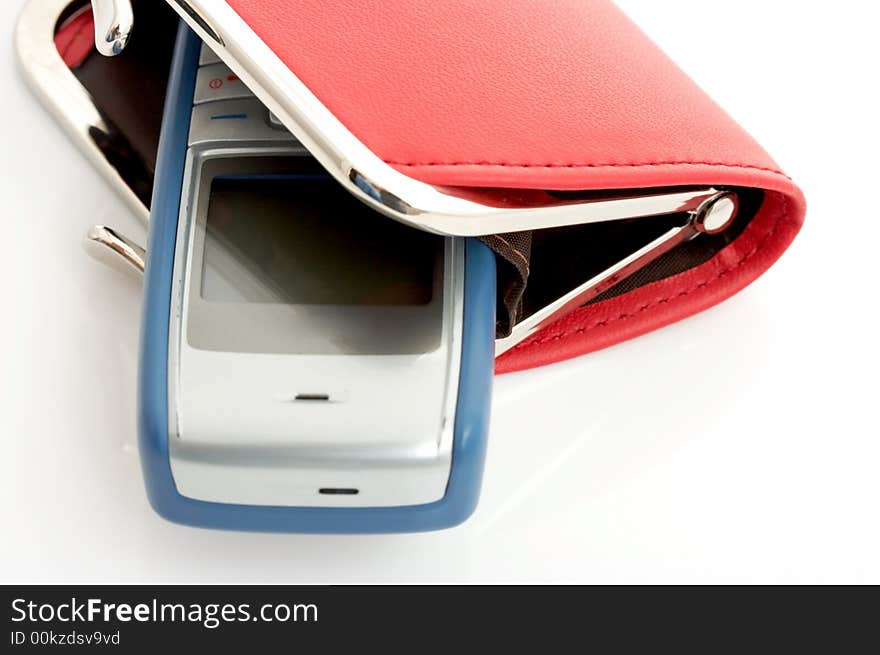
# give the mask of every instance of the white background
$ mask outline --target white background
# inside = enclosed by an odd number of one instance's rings
[[[878,250],[880,201],[877,7],[866,1],[823,3],[770,0],[729,2],[621,0],[622,7],[772,153],[808,194],[809,211],[804,231],[778,265],[746,291],[712,311],[629,343],[547,369],[498,378],[483,498],[474,517],[460,528],[438,533],[396,536],[301,536],[216,532],[177,526],[159,519],[146,503],[135,437],[135,385],[140,285],[101,266],[83,255],[79,240],[92,223],[106,223],[140,237],[142,228],[28,92],[15,70],[9,37],[0,53],[2,236],[0,240],[0,504],[0,582],[656,582],[880,582],[880,430],[878,426]],[[0,31],[10,36],[22,0],[0,2]]]

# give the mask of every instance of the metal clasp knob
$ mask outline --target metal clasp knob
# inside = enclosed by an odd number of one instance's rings
[[[91,0],[95,29],[95,41],[98,52],[105,56],[111,57],[120,54],[127,45],[133,28],[134,18],[131,0]]]
[[[90,229],[84,239],[83,244],[88,254],[97,260],[117,270],[142,278],[145,270],[146,252],[144,248],[130,239],[105,226],[97,225]]]
[[[544,307],[513,327],[510,335],[496,340],[496,357],[501,355],[540,330],[570,313],[627,279],[679,245],[703,234],[715,235],[732,226],[739,210],[739,199],[736,192],[710,188],[695,192],[694,197],[700,203],[687,210],[687,218],[683,224],[670,230],[598,274],[560,298]],[[678,213],[682,206],[675,206],[679,201],[677,194],[650,196],[655,210],[650,214]],[[612,220],[624,218],[637,218],[638,216],[614,216]],[[608,206],[607,201],[598,201],[595,206]]]

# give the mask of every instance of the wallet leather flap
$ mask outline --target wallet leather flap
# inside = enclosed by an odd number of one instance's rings
[[[600,189],[690,184],[716,183],[720,167],[779,174],[776,163],[609,0],[560,0],[538,3],[528,0],[413,0],[403,3],[337,1],[330,6],[320,0],[226,0],[310,90],[357,137],[386,162],[413,177],[433,184],[548,189]]]
[[[767,153],[609,0],[560,0],[535,4],[529,0],[414,0],[404,3],[339,1],[330,10],[321,0],[226,0],[229,4],[313,93],[353,134],[387,163],[410,177],[435,185],[566,190],[600,190],[698,185],[723,185],[759,189],[766,194],[750,223],[729,246],[699,265],[580,309],[518,345],[498,360],[498,371],[514,371],[578,355],[646,332],[711,306],[742,288],[772,264],[794,238],[805,214],[804,196]]]

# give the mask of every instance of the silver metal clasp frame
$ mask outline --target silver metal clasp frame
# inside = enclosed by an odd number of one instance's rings
[[[146,224],[150,211],[133,191],[123,172],[112,165],[107,155],[96,142],[94,134],[107,135],[110,130],[87,90],[78,82],[62,59],[55,44],[53,28],[64,10],[71,6],[71,0],[30,1],[20,15],[15,34],[16,53],[25,78],[90,161],[122,196],[137,217]],[[93,226],[83,240],[87,252],[94,258],[116,269],[142,277],[144,271],[146,254],[144,248],[132,240],[105,226]],[[96,29],[96,44],[101,54],[118,55],[127,43],[133,23],[131,5],[127,0],[92,0]]]
[[[652,204],[649,215],[656,216],[663,214],[686,212],[686,217],[682,225],[672,228],[665,233],[525,319],[513,326],[510,336],[496,340],[496,356],[499,356],[534,334],[606,292],[677,246],[702,234],[718,234],[728,228],[735,220],[739,207],[739,199],[735,192],[710,188],[694,192],[691,201],[682,210],[681,194],[657,195],[645,199]],[[611,215],[621,201],[617,200],[596,201],[594,209],[608,208]],[[605,220],[616,220],[638,218],[642,215],[626,216],[616,215]]]
[[[89,229],[83,241],[83,245],[87,253],[96,260],[122,272],[132,274],[138,278],[142,278],[145,271],[146,259],[146,252],[144,247],[107,226],[97,225]]]
[[[15,33],[15,49],[23,77],[72,140],[87,157],[90,162],[120,195],[134,213],[146,225],[150,210],[133,190],[138,182],[127,168],[116,165],[102,140],[113,131],[90,93],[74,75],[62,58],[55,43],[55,28],[65,11],[73,5],[72,0],[29,0],[20,14]],[[78,11],[87,11],[86,4]]]

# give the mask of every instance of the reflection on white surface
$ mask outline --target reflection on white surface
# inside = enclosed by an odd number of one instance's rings
[[[0,544],[0,579],[6,582],[358,582],[501,581],[658,582],[880,582],[880,528],[874,519],[880,496],[880,442],[875,414],[880,320],[877,309],[873,250],[880,239],[880,223],[861,211],[859,198],[840,196],[840,188],[873,188],[880,137],[862,126],[876,124],[856,62],[877,61],[874,19],[797,8],[800,30],[778,30],[789,21],[793,3],[744,2],[725,16],[725,31],[705,31],[706,3],[676,0],[659,13],[648,0],[619,0],[681,63],[773,151],[783,153],[794,177],[807,186],[811,209],[806,231],[776,269],[738,298],[701,316],[627,344],[546,370],[498,378],[488,465],[480,508],[468,524],[445,532],[403,536],[339,537],[221,533],[172,525],[156,517],[146,502],[135,443],[135,389],[139,296],[138,283],[110,272],[83,255],[77,244],[87,226],[106,222],[138,237],[138,224],[25,90],[8,57],[2,72],[6,101],[3,216],[16,225],[17,237],[0,240],[0,277],[5,304],[0,329],[0,437],[0,493],[5,529]],[[764,48],[739,48],[742,34],[788,54],[786,96],[778,99],[778,72],[767,68]],[[813,129],[841,95],[850,96],[846,119],[829,135]],[[833,48],[815,49],[810,32],[844,36]],[[0,25],[10,26],[21,2],[0,3]],[[831,165],[842,144],[855,144],[847,168]],[[859,219],[859,239],[839,229],[839,218]],[[828,270],[847,270],[846,286],[826,275]],[[20,243],[41,243],[39,256]],[[828,64],[829,51],[847,63]]]

